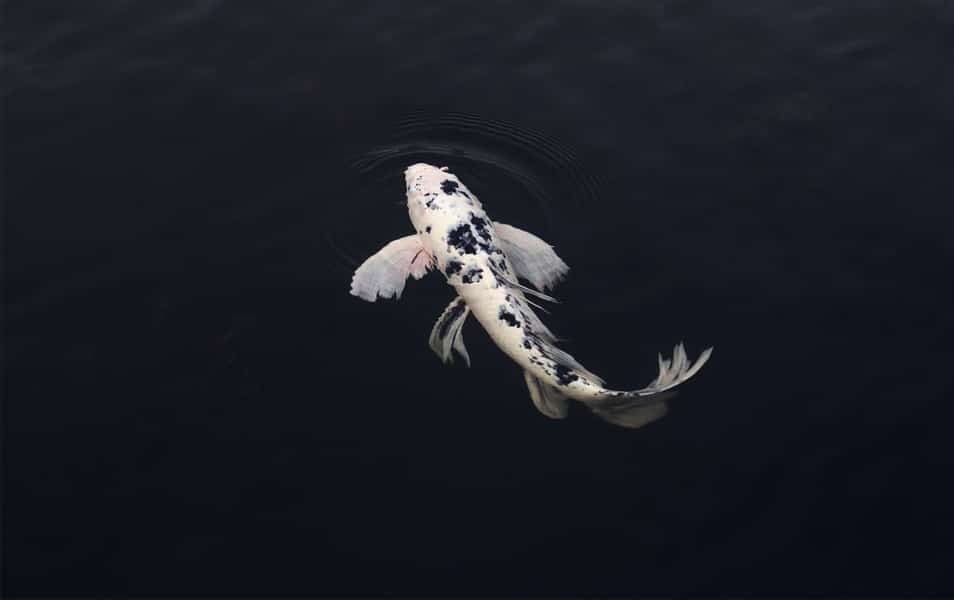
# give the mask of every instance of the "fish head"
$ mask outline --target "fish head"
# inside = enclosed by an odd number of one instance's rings
[[[442,183],[450,178],[456,181],[456,177],[447,172],[447,167],[437,167],[424,163],[417,163],[405,169],[405,177],[408,209],[412,222],[417,226],[423,226],[427,220],[427,215],[431,212],[440,209],[445,200],[445,195],[442,190]]]
[[[428,193],[441,193],[441,183],[449,178],[456,180],[456,177],[448,172],[448,167],[436,167],[432,165],[424,163],[417,163],[408,167],[405,171],[405,178],[408,200],[411,201],[412,197],[422,196]]]

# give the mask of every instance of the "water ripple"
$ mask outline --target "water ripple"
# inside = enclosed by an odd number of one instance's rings
[[[356,215],[380,209],[368,206],[368,198],[380,197],[377,191],[385,186],[394,193],[387,196],[404,205],[402,170],[417,161],[451,167],[486,202],[492,192],[492,210],[504,208],[503,212],[532,213],[548,229],[552,228],[562,214],[595,202],[598,196],[599,181],[588,172],[578,154],[567,145],[544,133],[511,122],[460,112],[437,114],[417,112],[397,120],[386,140],[354,158],[351,163],[358,178],[352,200],[346,210]],[[327,231],[325,237],[330,247],[348,266],[356,266],[355,257],[364,251],[352,250],[345,231]],[[326,223],[340,223],[349,221],[344,214],[333,214],[324,219]],[[330,208],[335,211],[343,210],[339,202]]]

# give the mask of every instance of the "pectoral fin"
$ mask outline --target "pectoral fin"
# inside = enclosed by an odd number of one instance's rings
[[[394,297],[399,299],[409,275],[419,280],[426,273],[433,263],[432,257],[425,251],[418,235],[410,235],[391,242],[365,261],[355,272],[352,280],[350,293],[370,302],[374,302],[378,296],[385,298]]]
[[[470,312],[469,308],[462,298],[456,297],[447,307],[435,324],[430,335],[429,344],[431,348],[445,363],[453,361],[452,349],[456,351],[470,367],[470,360],[462,339],[462,328],[465,321]]]
[[[544,291],[556,285],[568,272],[569,268],[548,243],[536,236],[530,233],[510,225],[495,222],[494,227],[497,237],[517,276],[528,281],[539,290]]]

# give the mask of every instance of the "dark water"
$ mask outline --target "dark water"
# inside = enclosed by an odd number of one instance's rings
[[[954,211],[951,192],[954,148],[954,7],[946,1],[848,2],[551,2],[544,7],[501,2],[13,2],[4,10],[4,587],[7,595],[634,594],[954,594],[952,500],[954,400]],[[579,359],[616,387],[639,387],[654,377],[655,354],[684,338],[693,354],[712,343],[716,354],[660,422],[635,432],[611,427],[580,408],[558,423],[535,413],[517,369],[472,321],[465,329],[474,367],[443,367],[425,345],[431,324],[452,296],[437,274],[409,285],[401,302],[364,303],[348,295],[350,264],[409,231],[397,162],[371,160],[396,144],[395,127],[410,115],[425,115],[400,151],[444,159],[478,192],[492,217],[529,229],[553,243],[573,269],[548,320]],[[544,137],[536,152],[486,127],[447,133],[426,123],[449,112],[509,123]]]

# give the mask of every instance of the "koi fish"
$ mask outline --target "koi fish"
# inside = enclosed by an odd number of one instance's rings
[[[467,317],[472,313],[498,347],[523,369],[532,402],[541,413],[557,420],[567,416],[569,399],[579,401],[603,419],[620,426],[638,428],[664,416],[674,388],[694,376],[710,357],[712,348],[705,349],[695,362],[690,361],[681,342],[675,347],[671,361],[658,356],[659,375],[646,387],[630,391],[608,390],[601,379],[556,345],[558,340],[533,310],[537,300],[556,301],[546,293],[567,274],[569,268],[548,243],[533,234],[507,224],[490,221],[478,197],[447,169],[418,162],[405,170],[407,208],[416,233],[392,241],[363,263],[354,273],[349,293],[372,303],[379,297],[399,299],[409,275],[418,280],[431,270],[439,270],[457,293],[433,326],[429,342],[431,348],[445,363],[452,362],[454,351],[470,366],[461,330]],[[521,283],[521,278],[533,287]]]

